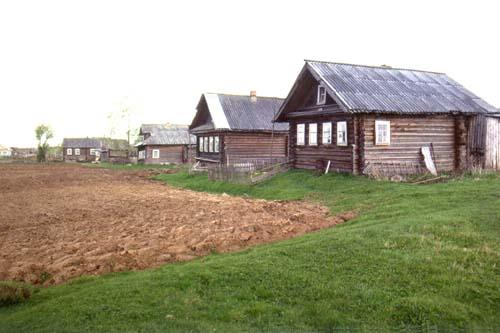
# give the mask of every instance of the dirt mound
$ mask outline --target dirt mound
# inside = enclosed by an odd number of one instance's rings
[[[353,217],[353,215],[329,216],[327,208],[304,202],[286,202],[249,199],[175,189],[149,180],[141,173],[112,171],[103,169],[84,168],[76,165],[1,165],[0,170],[0,201],[3,207],[0,211],[0,280],[12,279],[47,285],[58,283],[86,274],[103,274],[109,272],[152,267],[170,262],[187,260],[216,251],[221,252],[237,250],[256,244],[284,239],[337,224]]]

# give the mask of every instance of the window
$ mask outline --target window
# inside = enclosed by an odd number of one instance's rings
[[[331,122],[327,122],[322,124],[322,143],[325,144],[331,144],[332,134],[331,130],[332,126],[332,124]]]
[[[138,152],[138,159],[145,159],[145,150],[142,150]]]
[[[316,123],[312,123],[308,125],[309,127],[309,145],[317,145],[317,125]]]
[[[214,147],[214,137],[212,136],[210,137],[209,138],[209,152],[213,152],[214,151],[213,147],[214,149],[213,145]]]
[[[305,145],[305,124],[297,124],[297,145]]]
[[[321,85],[318,86],[317,95],[317,105],[321,105],[326,103],[326,88]]]
[[[203,152],[204,150],[203,151],[204,145],[204,141],[203,143],[204,139],[203,141],[204,138],[203,137],[199,137],[199,152]]]
[[[220,137],[216,136],[214,138],[214,152],[218,153],[220,150],[219,142],[219,138]]]
[[[346,121],[340,121],[338,122],[337,123],[337,145],[340,146],[347,146],[348,142],[347,141],[347,125]]]
[[[376,120],[375,123],[375,144],[378,145],[389,145],[390,143],[390,121]]]
[[[80,154],[80,149],[79,148],[75,148],[74,152],[75,154],[75,156],[79,156]]]
[[[159,159],[160,157],[160,153],[159,149],[153,149],[152,152],[152,158],[155,159]]]
[[[90,155],[97,155],[97,149],[92,149],[91,147],[90,151]]]
[[[208,146],[209,148],[209,141],[208,137],[204,137],[204,152],[209,152]]]
[[[72,148],[67,148],[67,153],[65,154],[69,155],[72,155]]]

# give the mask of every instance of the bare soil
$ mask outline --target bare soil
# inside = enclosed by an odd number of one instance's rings
[[[143,171],[133,172],[91,168],[74,165],[0,165],[0,280],[17,280],[46,285],[57,284],[82,275],[96,275],[117,271],[143,269],[171,262],[189,260],[215,251],[222,252],[239,250],[255,244],[281,240],[335,225],[353,217],[352,212],[338,216],[330,216],[327,208],[306,202],[288,202],[251,199],[204,193],[178,189],[148,179],[149,174]]]

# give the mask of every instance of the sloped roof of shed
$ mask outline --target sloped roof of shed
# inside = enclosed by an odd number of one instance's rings
[[[141,142],[135,146],[144,145],[172,145],[195,144],[196,140],[195,136],[189,134],[187,125],[151,124],[146,124],[141,126],[141,133],[143,134],[148,133],[152,134],[148,138]]]
[[[100,148],[103,146],[102,141],[101,139],[95,138],[64,138],[63,141],[63,147],[67,147],[86,148]]]
[[[429,113],[448,113],[452,112],[465,113],[483,113],[496,112],[494,107],[443,73],[406,69],[394,68],[383,66],[379,67],[307,60],[303,70],[309,70],[318,82],[324,85],[331,97],[347,112],[368,112],[414,114]],[[280,113],[286,106],[289,96],[281,106]]]
[[[202,96],[198,105],[198,112],[200,112],[200,104],[204,98],[207,104],[211,119],[211,124],[203,124],[199,126],[195,126],[191,123],[190,129],[194,130],[207,129],[211,127],[214,129],[245,130],[249,131],[256,130],[262,130],[269,131],[273,129],[273,120],[283,102],[283,98],[257,96],[253,102],[249,95],[233,95],[225,94],[205,93]],[[275,123],[274,130],[279,131],[288,131],[288,123]]]

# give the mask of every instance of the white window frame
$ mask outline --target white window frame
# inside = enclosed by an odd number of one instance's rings
[[[305,124],[303,123],[299,124],[297,124],[297,145],[300,146],[304,146],[305,144]]]
[[[66,155],[70,156],[73,155],[73,151],[72,148],[67,148],[66,153]]]
[[[317,146],[318,144],[318,138],[317,123],[309,123],[308,126],[308,145],[313,146]]]
[[[91,148],[89,152],[90,155],[94,155],[95,157],[97,150],[98,149],[92,148]]]
[[[210,153],[214,152],[214,138],[215,137],[211,136],[209,138],[209,152],[212,152]]]
[[[340,146],[347,146],[348,144],[347,121],[338,121],[337,124],[336,132],[337,134],[337,145]]]
[[[322,144],[327,145],[332,143],[332,123],[330,122],[325,122],[323,123],[322,124]]]
[[[155,159],[159,159],[160,157],[160,150],[158,149],[153,149],[152,152],[152,158]]]
[[[145,157],[146,153],[145,155],[146,151],[144,150],[140,150],[138,153],[138,159],[145,159],[146,155]]]
[[[203,147],[204,149],[204,137],[199,137],[199,152],[204,152]]]
[[[219,153],[220,151],[220,145],[219,136],[215,136],[214,139],[214,151],[215,153]]]
[[[375,145],[379,145],[386,146],[390,145],[391,141],[391,136],[390,121],[386,120],[376,120],[375,123]],[[383,140],[382,133],[379,129],[379,125],[384,126],[386,126],[386,136],[384,141],[384,138]]]
[[[323,85],[319,84],[317,90],[317,105],[324,105],[326,102],[326,89]]]
[[[80,148],[75,148],[74,151],[74,155],[76,156],[80,156]]]

